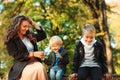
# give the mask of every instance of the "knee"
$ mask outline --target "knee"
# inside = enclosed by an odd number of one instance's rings
[[[60,74],[56,74],[56,78],[61,78],[63,76]]]
[[[49,74],[51,77],[54,76],[55,76],[55,72],[54,71],[50,71]]]
[[[62,74],[56,74],[56,78],[57,80],[61,80],[63,76]]]

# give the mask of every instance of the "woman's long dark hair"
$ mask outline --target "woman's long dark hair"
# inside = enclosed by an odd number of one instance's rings
[[[18,37],[18,32],[20,28],[21,23],[24,19],[25,20],[29,21],[29,18],[23,15],[19,15],[15,17],[13,21],[10,25],[6,35],[5,38],[5,42],[3,43],[7,44],[10,40],[15,38]],[[30,30],[28,30],[25,35],[27,37],[32,41],[36,41],[36,40],[33,34]]]

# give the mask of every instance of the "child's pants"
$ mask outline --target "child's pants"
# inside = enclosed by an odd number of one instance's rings
[[[89,76],[91,79],[92,80],[102,80],[102,73],[101,68],[97,67],[80,67],[78,71],[78,80],[86,80]]]

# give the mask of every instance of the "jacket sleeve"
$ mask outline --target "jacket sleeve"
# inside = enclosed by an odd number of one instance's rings
[[[65,65],[67,65],[69,63],[69,59],[67,50],[64,50],[62,54],[61,53],[62,58],[60,58],[60,64]]]
[[[79,40],[76,44],[74,51],[74,52],[73,62],[72,73],[77,73],[78,71],[80,59],[79,48]]]
[[[41,28],[41,30],[36,30],[37,32],[35,35],[35,36],[37,40],[37,42],[42,40],[46,38],[46,34],[44,30]]]
[[[16,40],[10,40],[7,44],[7,50],[10,56],[11,56],[15,59],[14,60],[18,61],[22,61],[20,62],[29,60],[28,56],[29,54],[26,48],[27,47],[21,46],[23,47],[19,46],[23,44],[19,44],[20,40],[18,39]]]
[[[54,57],[54,55],[51,51],[50,54],[49,53],[48,58],[45,58],[44,63],[48,65],[48,66],[52,66],[54,59],[53,55]]]
[[[99,54],[100,54],[99,59],[102,70],[103,74],[108,73],[107,65],[107,61],[105,53],[105,49],[102,43],[99,42],[99,51],[100,49]]]

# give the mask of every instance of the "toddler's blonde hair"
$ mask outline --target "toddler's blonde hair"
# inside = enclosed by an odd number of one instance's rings
[[[56,36],[52,36],[49,41],[49,44],[52,45],[53,43],[58,45],[62,45],[63,41],[62,40],[59,36],[55,35]]]

